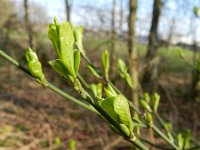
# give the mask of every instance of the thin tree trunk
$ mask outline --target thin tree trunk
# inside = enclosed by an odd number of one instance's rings
[[[115,21],[116,5],[116,0],[113,0],[112,13],[111,28],[111,52],[110,50],[111,56],[111,70],[112,74],[110,74],[114,76],[115,72],[115,68],[116,54],[115,50],[116,44],[116,34],[115,25]]]
[[[33,36],[32,27],[30,21],[30,10],[29,9],[28,0],[24,0],[24,5],[25,15],[24,19],[26,24],[26,27],[29,39],[29,45],[32,49],[33,47]]]
[[[192,72],[192,79],[191,86],[190,95],[192,96],[190,96],[192,100],[194,100],[198,102],[200,102],[200,71],[197,69],[193,69]],[[198,48],[196,42],[194,42],[193,47],[194,51],[193,58],[193,64],[194,64],[198,61],[200,57],[200,53],[198,52]]]
[[[129,31],[128,32],[128,41],[129,57],[130,55],[129,60],[130,72],[131,76],[134,81],[134,87],[132,93],[133,102],[136,107],[139,107],[139,90],[138,74],[138,70],[137,65],[138,67],[137,56],[137,51],[135,35],[135,28],[136,14],[137,4],[137,0],[129,0],[129,12],[128,27]]]
[[[157,51],[158,45],[158,26],[160,14],[161,4],[161,0],[154,0],[153,9],[152,19],[150,32],[149,37],[148,49],[146,57],[148,58],[152,58],[155,57]]]
[[[157,86],[158,70],[158,66],[160,59],[157,59],[156,56],[157,51],[158,47],[158,27],[160,14],[161,8],[161,0],[154,0],[152,17],[151,26],[149,36],[149,41],[147,49],[147,53],[146,57],[147,67],[144,74],[142,81],[143,81],[143,87],[148,87],[144,90],[150,91],[148,92],[152,93],[157,90]],[[159,61],[154,61],[154,59],[156,59]]]
[[[120,13],[119,26],[120,33],[122,33],[123,19],[123,0],[120,0]]]
[[[67,21],[69,21],[70,23],[71,19],[70,10],[71,8],[70,7],[69,0],[65,0],[66,10],[66,15],[67,19],[66,17]]]

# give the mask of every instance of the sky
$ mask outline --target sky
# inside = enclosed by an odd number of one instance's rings
[[[173,40],[175,42],[181,42],[192,43],[195,38],[197,42],[200,41],[200,19],[195,18],[193,14],[193,10],[194,6],[200,6],[200,0],[164,0],[165,4],[163,7],[159,24],[159,31],[160,37],[167,38],[167,37],[171,30],[169,25],[173,24],[174,28],[174,32],[175,34]],[[101,28],[110,29],[110,15],[111,15],[110,11],[112,7],[112,0],[71,0],[72,4],[72,22],[75,24],[82,24],[88,26],[92,28]],[[137,19],[136,25],[136,29],[137,35],[144,36],[148,36],[149,31],[151,22],[151,17],[153,2],[153,0],[138,0]],[[49,21],[50,23],[55,15],[60,21],[64,21],[66,17],[65,14],[65,0],[30,0],[30,3],[33,2],[38,4],[42,6],[46,11],[49,17]],[[123,0],[124,14],[125,15],[124,20],[125,22],[127,21],[128,7],[127,9],[128,4],[128,0]],[[104,24],[101,24],[97,16],[98,10],[103,15]],[[123,30],[127,30],[127,24],[125,23],[123,25]],[[89,7],[87,6],[98,8],[97,12]],[[115,0],[117,1],[117,6],[119,6],[119,0]],[[22,0],[14,0],[17,2],[24,1]],[[117,12],[119,11],[119,7],[117,7]],[[179,4],[177,7],[177,3]]]

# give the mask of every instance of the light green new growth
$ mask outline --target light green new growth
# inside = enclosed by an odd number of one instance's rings
[[[28,48],[27,52],[26,50],[26,58],[28,67],[30,72],[37,80],[39,82],[44,85],[46,85],[46,80],[42,70],[42,66],[39,60],[38,59],[37,55],[31,48]]]

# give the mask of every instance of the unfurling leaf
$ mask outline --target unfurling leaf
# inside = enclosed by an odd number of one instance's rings
[[[101,107],[117,122],[118,122],[120,126],[122,131],[123,131],[126,136],[132,137],[133,135],[133,123],[131,117],[129,106],[127,99],[122,95],[114,95],[116,96],[109,97],[104,100],[100,103]],[[120,131],[116,132],[119,133],[119,132]],[[117,130],[116,128],[115,130]]]
[[[102,95],[102,84],[100,83],[98,84],[91,84],[90,87],[91,90],[94,95],[94,96],[98,98],[98,100],[103,100],[101,99]]]
[[[155,92],[152,98],[153,109],[155,113],[156,112],[157,112],[159,104],[160,99],[160,95],[159,95],[156,93]]]
[[[180,133],[178,133],[177,137],[178,145],[180,149],[183,149],[184,144],[184,140],[182,134]]]
[[[135,87],[134,86],[133,80],[132,79],[129,73],[128,72],[128,68],[125,63],[122,59],[118,59],[118,66],[117,64],[118,68],[118,72],[121,77],[122,78],[126,81],[131,88]]]
[[[105,93],[107,97],[112,97],[115,96],[113,97],[117,96],[117,94],[115,90],[114,90],[110,84],[108,84],[107,88],[104,88]]]
[[[68,77],[69,76],[69,72],[65,66],[65,64],[61,61],[63,60],[57,59],[55,60],[49,61],[49,63],[53,69],[57,72],[62,76],[64,77]]]
[[[142,108],[151,113],[152,111],[150,105],[144,100],[140,100],[140,105],[141,103]]]
[[[165,129],[169,132],[172,132],[172,124],[170,123],[165,123],[164,125]]]
[[[105,78],[108,79],[109,73],[109,56],[110,58],[109,53],[107,50],[105,50],[102,55],[102,65],[104,73]]]
[[[144,95],[144,100],[148,103],[150,103],[150,98],[151,100],[149,93],[145,92]]]
[[[80,62],[80,56],[79,58],[77,57],[78,55],[78,52],[74,52],[74,36],[71,24],[68,22],[63,22],[59,24],[56,18],[54,18],[54,22],[53,24],[49,24],[48,29],[48,36],[49,38],[52,42],[55,50],[57,54],[58,58],[62,63],[62,70],[67,70],[66,74],[65,72],[65,77],[67,73],[68,75],[66,76],[76,77],[78,70],[78,69],[79,64],[74,62],[76,61],[77,63],[79,59]],[[73,55],[77,55],[76,57]],[[54,68],[55,70],[55,67]]]
[[[42,70],[42,66],[39,60],[38,59],[37,55],[31,48],[27,48],[29,49],[26,52],[26,57],[28,68],[32,76],[34,76],[37,80],[39,82],[44,85],[46,85],[46,80]]]
[[[195,6],[193,10],[195,16],[198,17],[200,16],[200,14],[199,7],[197,6]]]
[[[118,64],[117,62],[118,66],[117,64],[118,68],[118,71],[121,77],[124,78],[125,78],[125,74],[127,73],[128,69],[128,68],[125,63],[122,59],[118,59]]]
[[[139,118],[138,114],[135,113],[133,118],[133,122],[134,121],[137,123],[141,123],[140,119]]]
[[[191,131],[189,130],[187,130],[186,133],[185,132],[183,139],[184,137],[184,149],[189,149],[190,147]]]
[[[91,74],[97,78],[101,79],[101,77],[97,72],[91,65],[87,64],[86,66],[88,70],[89,70]]]
[[[145,115],[145,119],[149,126],[151,127],[153,125],[153,121],[152,116],[150,113],[146,113]]]
[[[129,132],[127,135],[128,136],[130,136],[132,134],[133,130],[133,123],[131,117],[128,101],[123,95],[117,95],[115,100],[113,104],[114,110],[115,112],[118,116],[121,124],[123,124],[128,128]],[[126,132],[127,134],[127,131]]]
[[[80,51],[82,54],[82,55],[86,55],[84,50],[83,47],[83,43],[82,42],[83,38],[83,34],[84,28],[81,26],[77,27],[74,27],[74,31],[75,43],[77,47]]]
[[[55,140],[55,144],[58,146],[60,146],[62,142],[61,141],[59,137],[56,137]]]
[[[75,150],[76,145],[76,141],[74,140],[70,140],[69,143],[69,150]]]
[[[79,50],[75,50],[74,55],[74,69],[76,74],[78,74],[78,71],[80,63],[81,58],[80,53],[80,51]]]

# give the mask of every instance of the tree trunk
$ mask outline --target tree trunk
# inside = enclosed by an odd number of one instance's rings
[[[29,40],[29,45],[32,49],[33,47],[33,36],[32,27],[30,21],[30,12],[28,2],[28,0],[24,0],[24,5],[25,15],[24,19],[26,24],[26,29],[28,34]]]
[[[143,86],[145,90],[150,92],[151,93],[155,92],[157,89],[158,68],[158,63],[159,65],[160,58],[157,59],[156,56],[157,51],[158,47],[158,27],[160,14],[161,8],[161,0],[154,0],[152,17],[151,26],[149,36],[149,41],[147,49],[147,53],[146,58],[147,66],[143,76],[142,83],[143,81]]]
[[[123,0],[120,0],[120,12],[119,16],[120,14],[119,23],[119,28],[121,35],[122,33],[123,28],[122,30],[123,22]]]
[[[66,13],[67,21],[71,22],[69,21],[71,21],[70,12],[70,7],[69,0],[65,0],[66,9]]]
[[[158,45],[158,26],[160,14],[161,4],[161,0],[154,0],[153,9],[152,19],[150,31],[149,38],[148,49],[146,57],[151,59],[151,58],[155,57],[157,51]]]
[[[116,59],[116,54],[115,50],[116,44],[115,45],[116,40],[116,36],[115,25],[115,21],[116,5],[116,0],[113,0],[112,13],[111,28],[111,48],[110,52],[111,56],[111,76],[114,76],[115,74],[115,67],[116,69],[115,65]]]
[[[192,70],[192,79],[191,86],[190,95],[191,95],[190,97],[191,99],[197,101],[195,102],[200,102],[200,70],[197,68],[199,68],[199,64],[198,63],[198,67]],[[197,61],[198,61],[200,57],[200,53],[198,51],[198,47],[196,43],[197,42],[194,42],[193,47],[194,51],[193,58],[193,64],[197,63]]]
[[[128,28],[128,41],[129,57],[130,55],[129,60],[130,72],[131,76],[134,81],[134,86],[132,92],[132,100],[133,102],[136,107],[139,107],[139,101],[138,103],[139,95],[138,97],[139,93],[137,92],[139,92],[138,88],[139,86],[138,79],[137,56],[137,51],[135,35],[135,28],[136,14],[137,4],[137,0],[129,0],[129,11]]]

